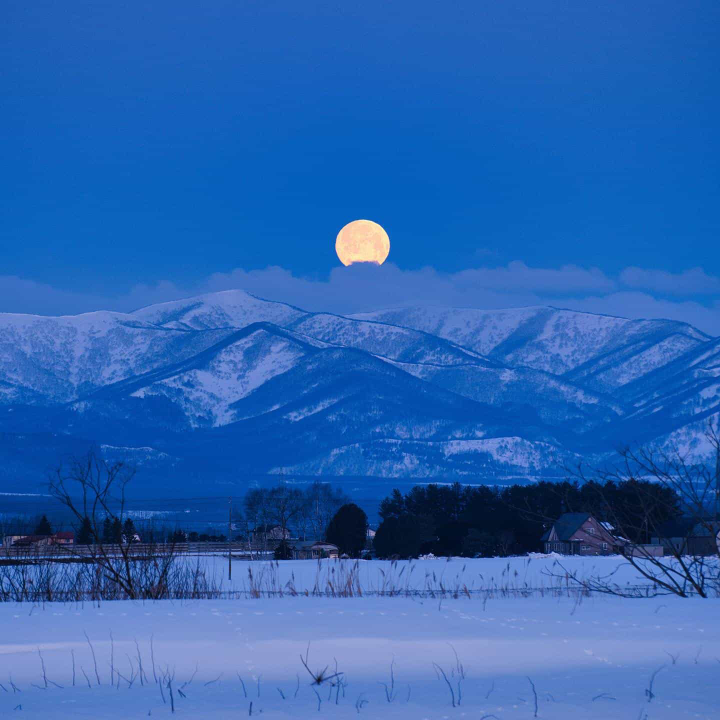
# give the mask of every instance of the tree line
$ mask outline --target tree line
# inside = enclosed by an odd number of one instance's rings
[[[509,556],[540,550],[542,533],[564,512],[588,512],[600,521],[610,522],[631,544],[647,543],[665,521],[681,515],[689,501],[675,485],[663,481],[657,470],[655,483],[632,476],[606,476],[597,480],[582,478],[574,482],[548,482],[502,487],[427,484],[414,487],[404,494],[396,489],[379,504],[380,523],[372,545],[376,557],[415,557],[425,554],[472,557]],[[250,489],[232,516],[233,539],[257,542],[257,538],[270,539],[265,549],[284,559],[292,556],[291,541],[322,540],[336,544],[341,553],[357,558],[366,552],[368,517],[342,490],[319,480],[303,487],[282,479],[271,487]],[[144,542],[177,544],[189,541],[226,541],[225,534],[187,532],[180,528],[166,530],[149,527],[138,529],[124,511],[124,489],[135,470],[120,463],[110,466],[93,455],[73,461],[68,470],[59,469],[51,493],[74,514],[77,545]],[[86,500],[79,506],[65,487],[69,483],[78,487],[83,497],[90,493],[103,499],[89,515]],[[121,487],[120,512],[111,510],[109,489]],[[36,536],[53,534],[46,515],[34,527]]]
[[[671,488],[643,480],[631,479],[618,482],[546,482],[497,488],[485,486],[471,487],[456,483],[450,486],[433,484],[415,487],[405,494],[396,489],[380,503],[379,514],[382,520],[374,539],[374,552],[379,557],[414,557],[430,553],[443,556],[486,557],[515,555],[540,550],[542,533],[564,512],[588,512],[601,521],[619,523],[629,535],[632,543],[649,543],[651,531],[670,518],[681,515],[681,499]]]
[[[430,553],[440,556],[484,557],[517,555],[542,549],[540,539],[546,528],[564,512],[589,512],[598,519],[619,526],[633,543],[648,543],[653,530],[670,518],[681,515],[680,497],[669,487],[642,480],[632,479],[614,482],[543,482],[499,488],[484,486],[442,485],[432,484],[414,487],[404,494],[396,489],[379,504],[380,521],[372,548],[376,557],[414,557]],[[340,552],[358,558],[366,551],[368,522],[367,515],[341,490],[327,483],[315,482],[303,488],[281,481],[273,487],[250,489],[243,500],[243,512],[238,509],[233,513],[233,526],[238,532],[231,537],[236,540],[267,537],[273,528],[280,533],[267,545],[278,560],[293,557],[290,538],[324,540],[338,546]],[[96,532],[87,517],[82,518],[76,530],[75,544],[86,545],[97,541],[106,543],[159,542],[178,543],[228,540],[226,534],[187,532],[180,528],[165,530],[150,526],[136,529],[132,519],[126,516],[122,521],[119,517],[104,517]],[[44,514],[33,530],[35,535],[51,535],[52,527]]]
[[[501,487],[428,484],[415,487],[403,494],[396,488],[379,506],[380,523],[372,547],[375,556],[408,558],[430,553],[441,556],[488,557],[517,555],[542,549],[541,538],[545,530],[564,512],[588,512],[601,522],[607,522],[620,529],[630,543],[649,543],[653,532],[666,521],[682,514],[681,496],[670,486],[630,477],[620,481],[547,482]],[[282,539],[275,551],[276,558],[283,559],[292,556],[285,531],[301,538],[323,539],[338,546],[340,552],[353,557],[360,557],[366,549],[368,521],[363,510],[349,501],[343,492],[325,483],[314,483],[304,491],[282,482],[275,487],[251,490],[245,498],[245,520],[249,533],[271,525],[282,529]]]

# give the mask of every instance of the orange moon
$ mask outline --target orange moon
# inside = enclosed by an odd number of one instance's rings
[[[335,248],[339,259],[346,266],[360,262],[371,262],[379,265],[383,263],[388,256],[390,248],[389,238],[385,230],[378,224],[372,221],[363,219],[350,222],[341,229],[336,238]]]

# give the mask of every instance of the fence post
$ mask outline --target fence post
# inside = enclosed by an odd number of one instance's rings
[[[232,510],[232,497],[229,497],[229,504],[228,527],[228,578],[230,582],[232,578]]]

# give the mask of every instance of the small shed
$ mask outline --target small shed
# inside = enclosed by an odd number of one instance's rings
[[[677,553],[698,556],[708,556],[720,553],[720,521],[712,519],[704,519],[684,516],[677,518],[673,518],[660,527],[657,536],[652,538],[652,542],[660,544],[670,553]]]
[[[301,541],[292,545],[293,559],[299,559],[339,558],[339,548],[334,544],[322,541]]]

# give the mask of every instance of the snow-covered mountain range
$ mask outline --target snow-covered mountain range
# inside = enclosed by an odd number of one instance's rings
[[[243,478],[277,474],[452,480],[492,482],[562,475],[562,465],[609,457],[619,446],[641,442],[674,445],[695,454],[705,453],[704,422],[719,409],[720,341],[684,323],[661,320],[634,320],[542,307],[501,310],[410,308],[346,316],[308,312],[236,290],[147,307],[130,314],[100,312],[60,318],[0,313],[0,474],[4,488],[43,482],[46,470],[63,456],[97,446],[109,457],[126,457],[139,465],[149,484],[165,480],[185,489],[203,483],[241,483]]]

